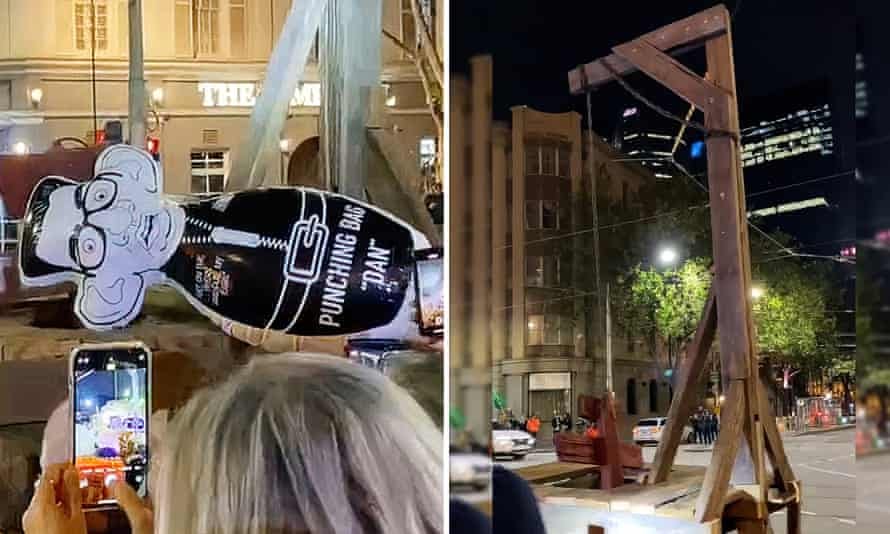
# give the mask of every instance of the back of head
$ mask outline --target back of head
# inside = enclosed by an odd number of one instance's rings
[[[390,532],[442,533],[442,435],[422,409],[407,393],[376,371],[336,357],[307,354],[259,356],[224,383],[197,394],[175,418],[160,459],[161,471],[158,496],[158,533],[199,532],[203,534],[377,533]]]

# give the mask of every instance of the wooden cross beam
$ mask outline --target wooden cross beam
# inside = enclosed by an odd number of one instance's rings
[[[712,239],[714,255],[714,278],[702,319],[681,372],[678,390],[670,409],[667,427],[648,481],[656,484],[667,479],[685,422],[691,412],[695,386],[700,380],[715,333],[719,331],[722,377],[726,399],[721,417],[721,428],[696,508],[696,518],[702,522],[718,520],[725,511],[730,480],[743,436],[750,452],[754,475],[753,503],[741,508],[752,511],[743,519],[748,532],[767,525],[767,493],[769,486],[765,468],[768,453],[781,489],[786,495],[795,480],[757,374],[757,361],[751,302],[751,275],[744,190],[741,167],[738,112],[729,14],[724,6],[718,5],[613,48],[613,54],[575,69],[568,74],[570,90],[574,95],[591,90],[619,76],[640,70],[663,85],[704,113],[705,118]],[[708,78],[700,77],[668,54],[705,44]],[[790,518],[800,507],[790,507],[789,527],[799,528],[799,518]]]

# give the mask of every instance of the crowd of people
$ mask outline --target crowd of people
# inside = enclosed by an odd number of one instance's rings
[[[719,417],[712,411],[700,407],[690,418],[690,425],[692,428],[692,437],[693,443],[699,444],[710,445],[716,441],[719,430]]]

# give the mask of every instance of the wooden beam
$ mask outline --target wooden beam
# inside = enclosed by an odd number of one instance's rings
[[[801,503],[800,499],[797,499],[788,503],[787,510],[787,526],[786,530],[787,534],[801,534]],[[800,482],[796,480],[797,489],[798,494],[802,493],[800,486]]]
[[[689,103],[707,113],[714,113],[718,110],[725,109],[729,104],[729,94],[718,86],[695,73],[668,55],[662,52],[643,39],[639,39],[634,41],[614,47],[613,51],[619,56],[636,66],[645,73],[667,87]]]
[[[765,394],[761,394],[760,400],[761,404],[761,414],[767,414],[761,419],[765,437],[765,448],[775,471],[776,477],[781,483],[780,488],[783,492],[789,490],[791,485],[796,479],[787,456],[776,424],[775,419],[769,411]]]
[[[717,520],[723,515],[724,501],[729,485],[730,478],[742,435],[742,428],[744,421],[745,396],[744,384],[743,380],[734,380],[729,383],[725,396],[726,400],[721,413],[721,429],[714,448],[711,462],[706,472],[703,482],[701,491],[695,507],[695,516],[697,521],[702,522]]]
[[[706,367],[708,353],[713,343],[716,331],[717,319],[716,299],[712,285],[707,298],[700,322],[687,352],[687,358],[681,365],[674,397],[667,416],[667,425],[658,446],[652,468],[647,478],[647,483],[654,484],[666,481],[671,470],[687,419],[691,415],[698,392],[696,388]]]
[[[708,38],[719,35],[726,31],[729,18],[729,14],[724,5],[718,5],[658,29],[639,38],[665,52],[680,47],[685,51],[697,48]],[[620,75],[630,74],[637,69],[634,65],[613,54],[574,69],[568,73],[568,77],[570,92],[576,96],[606,83],[612,79],[612,74],[599,62],[604,59]]]

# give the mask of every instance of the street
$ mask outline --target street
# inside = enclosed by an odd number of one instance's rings
[[[890,473],[890,456],[871,458],[868,465],[856,464],[854,450],[854,429],[845,430],[812,434],[794,437],[789,436],[784,439],[786,450],[796,475],[801,481],[803,492],[802,531],[807,534],[842,534],[846,532],[886,532],[890,517],[890,485],[886,482]],[[711,458],[711,447],[700,445],[682,445],[675,461],[676,465],[708,465]],[[555,461],[556,452],[539,452],[530,454],[522,460],[498,460],[500,464],[512,469]],[[772,526],[776,534],[785,533],[786,521],[783,510],[773,515]],[[858,484],[861,489],[857,503],[856,468],[871,484]],[[644,462],[653,461],[656,447],[643,447]],[[865,518],[868,530],[856,530],[857,508],[861,518]],[[868,499],[862,499],[866,487],[871,493]],[[876,492],[871,488],[885,488]]]
[[[857,485],[856,502],[857,522],[858,532],[870,534],[875,534],[887,532],[890,519],[890,475],[890,454],[883,453],[859,458],[856,463]]]

